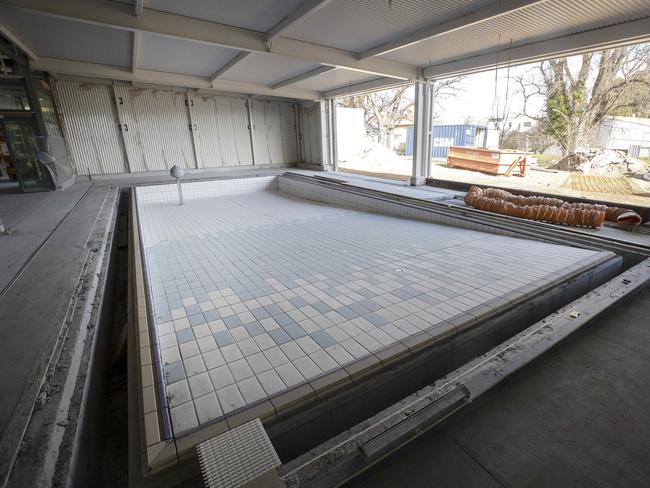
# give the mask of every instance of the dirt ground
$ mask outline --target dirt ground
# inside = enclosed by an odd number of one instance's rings
[[[622,176],[616,177],[583,175],[566,171],[544,169],[533,165],[528,165],[525,177],[509,176],[496,176],[468,170],[447,167],[446,161],[432,161],[431,178],[507,188],[565,196],[580,197],[620,204],[650,206],[650,183],[639,176]],[[339,170],[394,179],[407,179],[411,172],[411,157],[404,157],[385,162],[349,161],[340,163]]]

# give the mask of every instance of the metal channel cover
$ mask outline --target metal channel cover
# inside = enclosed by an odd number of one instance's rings
[[[209,488],[231,488],[240,486],[279,466],[281,462],[262,424],[259,419],[255,419],[200,444],[196,447],[205,484]]]

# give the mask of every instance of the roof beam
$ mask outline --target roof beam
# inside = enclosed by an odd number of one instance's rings
[[[326,73],[333,70],[338,69],[330,66],[322,66],[309,71],[308,71],[286,79],[276,83],[270,87],[275,90],[282,87],[297,83],[304,80]]]
[[[262,84],[218,79],[212,82],[203,77],[193,76],[139,69],[135,73],[128,69],[120,68],[99,64],[40,57],[34,65],[34,69],[46,71],[57,74],[125,81],[136,83],[198,89],[205,91],[233,92],[243,94],[264,95],[297,99],[316,100],[320,98],[320,92],[316,91],[289,87],[276,90]]]
[[[436,37],[453,32],[457,30],[472,26],[531,6],[545,2],[546,0],[510,0],[487,8],[469,13],[464,14],[453,19],[442,23],[433,24],[421,29],[417,30],[399,38],[359,53],[358,59],[363,60],[374,56],[378,56],[396,50]]]
[[[136,17],[140,17],[143,13],[144,7],[144,0],[134,0],[133,4],[134,6],[134,13]]]
[[[267,33],[267,40],[270,44],[293,25],[303,19],[314,13],[331,2],[333,0],[308,0],[304,2],[280,22],[270,30]]]
[[[642,19],[544,41],[537,42],[513,48],[508,51],[509,65],[519,65],[541,61],[558,57],[576,55],[586,52],[606,49],[650,41],[650,16]],[[440,78],[465,74],[469,74],[494,69],[496,50],[491,53],[468,57],[453,61],[430,66],[424,69],[424,75],[428,78]]]
[[[81,9],[78,0],[0,0],[0,5],[26,10],[68,19],[132,31],[140,31],[215,45],[243,51],[274,53],[288,58],[339,67],[381,76],[386,76],[401,79],[421,79],[421,69],[416,66],[386,59],[370,59],[362,61],[358,60],[355,54],[344,50],[281,37],[276,38],[273,47],[269,50],[266,34],[223,24],[145,8],[141,17],[133,16],[133,6],[102,0],[85,0]]]
[[[335,98],[356,95],[374,91],[392,88],[408,83],[390,78],[378,78],[345,86],[322,92],[322,98]]]
[[[212,83],[241,61],[247,57],[251,52],[240,52],[218,69],[210,78],[210,82]]]
[[[29,59],[33,61],[37,60],[37,55],[16,35],[6,26],[0,23],[0,33],[16,47],[25,53]]]
[[[132,72],[135,73],[138,68],[139,62],[140,49],[141,39],[141,32],[133,32],[132,49]]]

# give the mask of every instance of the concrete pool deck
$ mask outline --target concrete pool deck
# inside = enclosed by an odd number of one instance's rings
[[[238,425],[252,409],[261,418],[276,414],[300,396],[312,397],[332,387],[381,368],[417,343],[447,335],[507,303],[612,257],[612,253],[591,251],[310,202],[277,190],[275,177],[185,184],[186,203],[178,207],[173,185],[137,188],[138,211],[155,326],[152,343],[157,347],[164,386],[163,408],[169,408],[171,430],[177,439],[219,423],[222,430]]]

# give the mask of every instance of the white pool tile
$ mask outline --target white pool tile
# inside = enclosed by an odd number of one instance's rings
[[[203,424],[220,417],[223,415],[218,399],[215,393],[212,392],[200,397],[194,399],[197,417],[200,424]]]
[[[141,230],[154,316],[157,346],[160,350],[174,430],[178,434],[351,362],[512,291],[578,265],[587,265],[599,256],[596,252],[372,213],[314,203],[276,191],[278,184],[273,178],[251,178],[246,180],[212,181],[188,184],[185,205],[176,205],[174,185],[137,189]],[[395,213],[399,210],[389,204],[385,209]]]
[[[246,403],[239,390],[235,384],[233,384],[217,390],[217,396],[222,409],[224,413],[228,413],[244,406]]]

